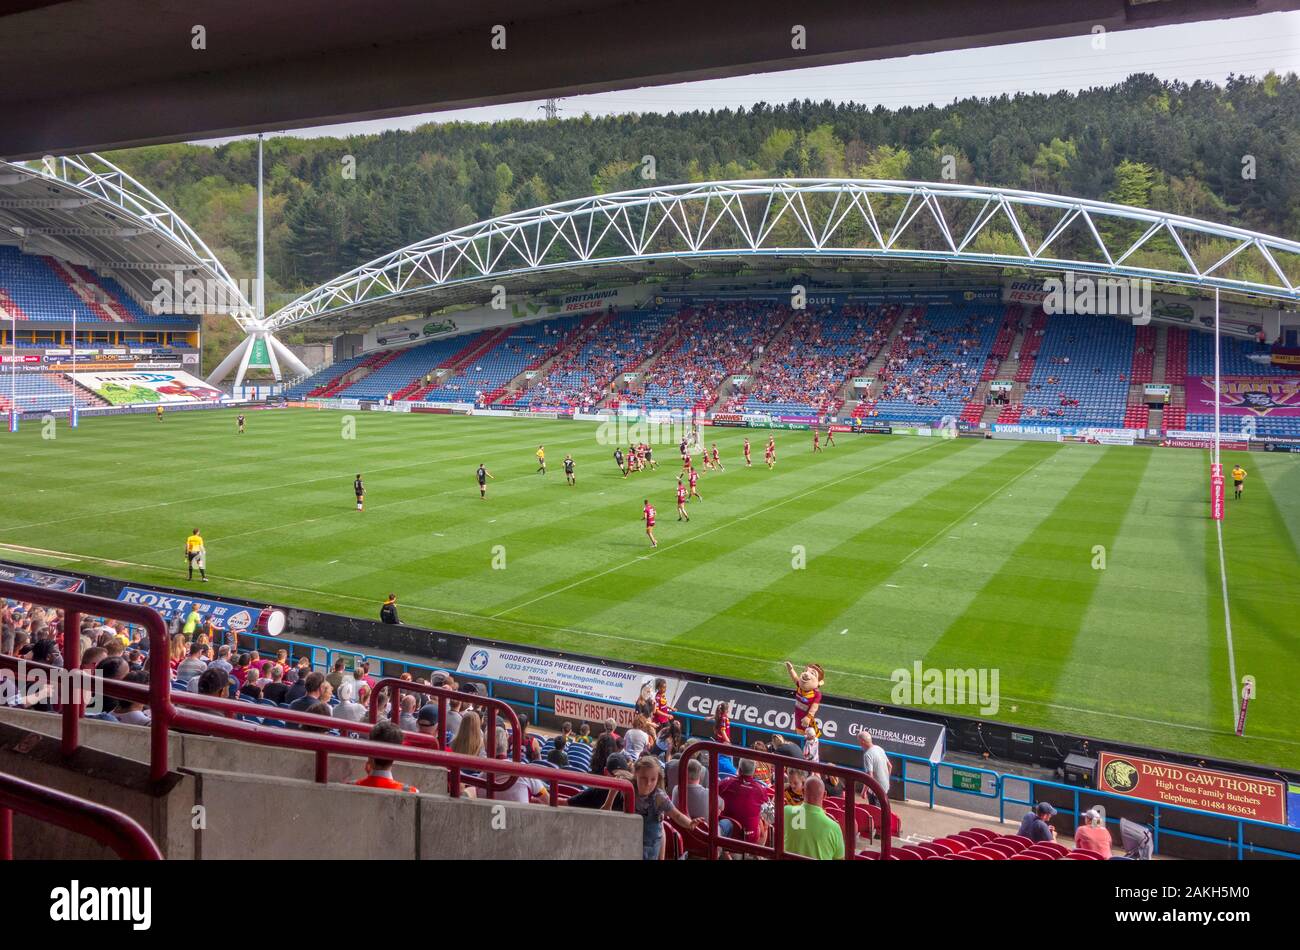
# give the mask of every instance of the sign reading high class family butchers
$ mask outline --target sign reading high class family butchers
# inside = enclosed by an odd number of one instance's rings
[[[1286,783],[1279,780],[1265,779],[1105,752],[1100,752],[1098,772],[1098,790],[1170,805],[1216,812],[1234,817],[1281,824],[1286,824]]]

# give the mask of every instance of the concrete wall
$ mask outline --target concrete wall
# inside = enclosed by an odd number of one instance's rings
[[[166,857],[210,860],[304,858],[556,859],[639,858],[642,822],[638,817],[617,813],[446,797],[446,771],[437,768],[397,767],[398,778],[421,789],[419,796],[345,785],[362,774],[362,760],[331,756],[331,784],[315,783],[313,754],[199,736],[171,736],[173,772],[159,789],[149,782],[147,762],[148,728],[93,721],[82,722],[83,748],[65,760],[58,745],[59,719],[51,714],[8,709],[0,711],[0,771],[108,805],[134,817],[154,838]],[[15,854],[22,858],[104,858],[111,853],[83,837],[15,815]]]
[[[256,774],[315,781],[315,754],[306,751],[254,744],[216,737],[174,733],[169,733],[169,765],[174,769],[202,769],[244,774]],[[80,728],[82,744],[86,747],[147,764],[149,756],[149,727],[84,719]],[[395,778],[429,793],[445,793],[447,787],[446,770],[435,767],[397,763],[394,768]],[[61,720],[54,714],[0,707],[0,723],[10,723],[43,735],[57,737],[61,734]],[[351,783],[364,775],[364,758],[333,755],[329,759],[331,782]]]
[[[194,835],[190,825],[196,785],[194,777],[175,773],[156,789],[149,780],[149,767],[139,762],[88,748],[80,748],[74,755],[63,758],[58,740],[0,722],[0,772],[103,804],[132,817],[151,835],[166,858],[194,858]],[[111,856],[111,852],[86,838],[15,813],[14,820],[14,853],[17,858],[34,859],[102,858]]]
[[[421,815],[419,826],[421,857],[443,860],[518,859],[578,860],[605,859],[639,860],[641,856],[642,819],[636,815],[585,809],[552,808],[535,805],[479,800],[420,797]]]

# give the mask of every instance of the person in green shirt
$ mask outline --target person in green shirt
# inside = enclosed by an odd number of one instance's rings
[[[839,824],[824,811],[825,786],[823,781],[818,775],[810,775],[804,783],[804,801],[802,805],[784,807],[784,845],[787,852],[821,860],[844,859],[845,849],[842,829]]]
[[[200,614],[196,606],[192,606],[191,610],[187,616],[183,627],[182,632],[187,638],[192,638],[196,631],[201,621]]]

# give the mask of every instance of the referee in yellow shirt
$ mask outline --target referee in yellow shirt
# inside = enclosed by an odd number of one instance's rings
[[[1243,493],[1243,484],[1248,473],[1240,464],[1236,464],[1230,473],[1234,483],[1234,499],[1241,500]]]
[[[538,463],[538,472],[544,475],[546,474],[546,465],[544,447],[540,444],[536,453],[535,452]]]
[[[197,527],[190,536],[186,539],[185,552],[188,568],[188,579],[192,581],[194,569],[197,567],[200,572],[202,581],[206,583],[205,556],[205,545]]]

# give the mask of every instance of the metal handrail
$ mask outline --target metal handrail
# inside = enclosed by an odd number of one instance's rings
[[[491,772],[546,781],[552,791],[551,805],[559,804],[555,793],[565,773],[520,762],[467,756],[452,752],[270,727],[241,721],[232,717],[247,716],[260,707],[239,701],[184,693],[183,706],[193,706],[224,714],[220,717],[192,711],[173,704],[167,630],[159,614],[150,608],[83,594],[49,590],[0,580],[0,596],[65,610],[65,645],[72,645],[64,655],[65,671],[75,672],[80,661],[79,617],[82,613],[128,620],[142,625],[150,634],[149,686],[113,680],[96,680],[96,685],[108,697],[146,704],[151,708],[150,777],[156,784],[168,776],[168,736],[170,729],[314,752],[317,756],[317,781],[327,781],[329,754],[367,757],[447,768],[449,794],[460,797],[466,772],[483,772],[490,761]],[[71,700],[63,704],[62,751],[69,756],[79,747],[79,721],[83,713],[80,691],[75,691]],[[624,792],[625,812],[633,812],[634,788],[627,780],[601,775],[582,775],[583,784]],[[332,717],[316,716],[276,707],[276,718],[287,718],[328,730],[340,726]],[[58,669],[52,666],[0,655],[0,667],[17,670],[20,662],[31,668]]]
[[[12,815],[16,812],[88,837],[111,849],[121,858],[129,860],[162,860],[162,855],[153,839],[136,821],[124,814],[101,804],[38,785],[10,775],[0,774],[0,860],[13,860],[13,838]]]
[[[784,808],[785,772],[791,770],[835,777],[844,782],[844,812],[845,860],[859,859],[857,848],[856,786],[862,785],[877,798],[881,815],[881,859],[889,859],[891,851],[891,810],[888,797],[882,787],[867,773],[855,769],[710,741],[700,741],[688,745],[679,760],[676,793],[679,810],[687,811],[687,769],[689,761],[697,755],[708,754],[709,810],[707,818],[707,833],[702,836],[708,859],[715,860],[719,849],[746,853],[767,858],[804,858],[786,851],[784,845]],[[718,803],[719,789],[718,760],[721,754],[774,765],[773,800],[776,809],[772,847],[720,836]],[[700,833],[691,829],[682,834],[697,841]]]

